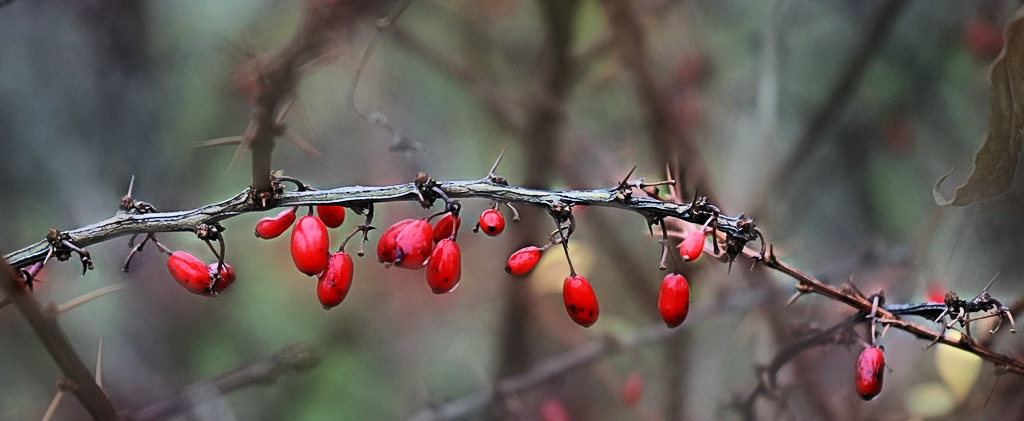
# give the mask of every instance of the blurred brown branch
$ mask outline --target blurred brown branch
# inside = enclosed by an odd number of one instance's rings
[[[189,386],[181,391],[138,412],[132,420],[139,421],[154,421],[174,416],[201,402],[196,401],[197,395],[208,400],[250,386],[272,384],[281,376],[286,374],[290,375],[301,374],[320,364],[320,356],[307,345],[300,343],[295,343],[286,346],[276,353],[263,360],[241,366],[218,376]],[[217,394],[193,393],[211,388]]]

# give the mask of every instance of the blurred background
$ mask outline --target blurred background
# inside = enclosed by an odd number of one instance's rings
[[[965,181],[987,128],[989,104],[988,66],[1002,48],[1002,28],[1013,16],[1017,1],[924,1],[415,0],[393,26],[364,67],[353,101],[362,114],[380,113],[408,139],[396,143],[391,132],[359,118],[346,98],[363,50],[392,4],[375,5],[347,22],[319,65],[305,74],[285,123],[324,154],[322,163],[283,138],[277,145],[272,166],[319,188],[406,183],[420,170],[440,180],[481,179],[502,150],[506,150],[498,172],[513,184],[550,189],[611,187],[637,165],[635,176],[662,181],[667,163],[678,169],[683,202],[698,189],[727,214],[752,216],[781,259],[831,284],[851,281],[867,294],[884,290],[888,303],[922,303],[930,290],[973,297],[998,273],[990,292],[1007,304],[1024,295],[1020,182],[996,199],[960,208],[939,208],[932,199],[932,184],[953,167],[944,194]],[[422,272],[383,268],[371,254],[356,260],[354,287],[343,305],[325,312],[315,298],[315,281],[294,270],[285,239],[261,241],[251,235],[257,213],[225,220],[228,258],[239,280],[216,299],[190,295],[171,280],[163,256],[150,247],[122,274],[127,238],[90,247],[97,268],[82,277],[77,264],[48,264],[35,291],[39,301],[60,303],[110,284],[127,283],[127,288],[63,315],[60,322],[85,362],[95,361],[98,343],[103,340],[104,386],[118,410],[136,412],[187,387],[302,341],[319,352],[322,363],[311,371],[202,401],[176,419],[303,420],[391,420],[423,415],[602,338],[630,339],[644,328],[661,326],[656,306],[661,248],[638,214],[608,209],[578,209],[572,252],[577,271],[591,279],[601,304],[601,319],[587,330],[566,318],[559,290],[568,268],[559,254],[547,252],[532,276],[513,279],[502,270],[509,253],[525,245],[543,245],[553,225],[545,213],[520,206],[523,220],[495,239],[469,232],[485,200],[465,200],[462,284],[455,293],[436,296],[424,285]],[[308,11],[359,3],[321,0],[204,1],[80,0],[65,2],[16,0],[0,8],[0,216],[0,249],[9,252],[43,239],[48,228],[73,229],[111,216],[134,174],[134,197],[165,211],[189,209],[231,197],[252,183],[247,156],[231,167],[234,146],[196,148],[198,141],[243,134],[254,109],[244,81],[250,51],[270,55],[290,39]],[[562,420],[541,409],[561,406],[572,420],[744,420],[740,406],[758,385],[758,369],[808,327],[827,328],[853,313],[845,306],[811,295],[786,308],[796,282],[738,261],[732,267],[705,257],[681,269],[691,284],[693,317],[668,339],[618,352],[519,392],[504,395],[464,419]],[[803,352],[779,372],[778,390],[758,398],[750,411],[756,419],[1021,419],[1020,377],[997,379],[991,365],[892,330],[883,338],[889,369],[881,396],[864,403],[853,390],[853,366],[861,347],[828,345]],[[59,371],[16,309],[0,309],[0,420],[40,420],[55,391]],[[377,206],[376,226],[429,214],[412,202]],[[163,244],[212,260],[208,250],[190,234],[162,234]],[[999,334],[993,347],[1012,356],[1024,351],[1020,337]],[[53,419],[82,419],[87,416],[76,401],[66,398]],[[636,402],[621,395],[627,377],[640,377],[644,390]],[[351,212],[345,226],[332,232],[333,248],[360,222]]]

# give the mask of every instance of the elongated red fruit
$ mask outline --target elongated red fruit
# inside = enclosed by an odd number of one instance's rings
[[[334,205],[321,205],[316,207],[317,214],[325,225],[330,228],[337,228],[341,226],[345,219],[345,207]]]
[[[506,272],[514,276],[522,276],[532,271],[538,262],[541,256],[541,252],[539,248],[532,246],[528,246],[514,252],[510,257],[505,267]]]
[[[686,279],[681,275],[672,273],[665,276],[660,287],[658,299],[658,307],[660,315],[668,327],[674,328],[682,324],[688,315],[690,296],[690,290]]]
[[[211,280],[211,274],[210,270],[206,264],[191,254],[183,251],[174,251],[169,257],[167,261],[167,266],[172,277],[182,286],[187,290],[195,294],[206,294]]]
[[[680,254],[684,261],[692,261],[697,259],[702,253],[705,241],[705,236],[703,230],[692,231],[686,236],[680,246]]]
[[[329,239],[327,228],[317,216],[307,215],[300,218],[292,232],[290,248],[292,259],[299,271],[309,276],[317,275],[325,270],[328,264],[329,255],[328,251]]]
[[[438,243],[431,254],[427,264],[426,273],[426,280],[428,285],[435,294],[441,294],[449,292],[455,289],[459,282],[461,277],[461,252],[458,244],[451,239],[445,238]]]
[[[325,310],[339,305],[345,298],[350,290],[353,274],[353,262],[351,256],[347,253],[343,251],[331,254],[327,268],[319,277],[317,288],[317,295],[318,299],[323,306]]]
[[[220,277],[214,282],[212,280],[213,274],[217,273],[218,263],[215,262],[208,265],[209,273],[211,277],[212,291],[207,291],[212,293],[203,294],[206,295],[216,295],[222,292],[235,281],[236,277],[234,269],[226,263],[224,263],[219,272]]]
[[[256,225],[255,230],[255,235],[260,238],[265,239],[270,239],[278,237],[288,229],[295,221],[296,217],[294,208],[290,208],[281,212],[277,215],[273,217],[265,217],[260,219]]]
[[[857,392],[862,399],[867,400],[871,400],[879,394],[882,388],[885,363],[884,355],[881,349],[877,347],[869,347],[862,352],[856,364],[855,385]]]
[[[455,230],[456,232],[461,224],[461,218],[454,218],[451,213],[447,213],[441,217],[435,225],[433,229],[433,239],[434,243],[438,243],[443,239],[450,238]]]
[[[377,248],[379,261],[383,263],[390,263],[402,268],[413,269],[421,269],[430,254],[433,247],[433,235],[431,226],[428,222],[418,219],[409,219],[398,222],[386,230],[382,235]]]
[[[505,221],[503,216],[497,209],[487,209],[480,214],[479,225],[482,231],[487,235],[493,237],[500,235],[503,231],[505,227]]]
[[[582,276],[577,275],[568,277],[564,280],[563,287],[563,299],[567,313],[574,322],[584,327],[590,327],[595,323],[599,315],[599,309],[596,295],[590,283]]]
[[[639,371],[633,371],[628,376],[621,390],[621,397],[625,405],[631,407],[635,406],[641,399],[643,391],[643,378]]]

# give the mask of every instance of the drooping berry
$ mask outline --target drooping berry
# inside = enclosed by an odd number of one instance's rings
[[[539,417],[541,421],[570,421],[569,412],[559,400],[552,398],[547,398],[542,404],[539,411],[541,413]]]
[[[212,294],[203,294],[206,295],[215,295],[222,292],[236,280],[236,275],[234,269],[226,263],[224,263],[219,272],[219,277],[212,286]],[[214,274],[218,272],[218,263],[215,262],[208,265],[210,275],[212,280]]]
[[[683,323],[687,316],[689,310],[690,290],[687,281],[682,275],[672,273],[665,276],[660,287],[658,299],[658,307],[661,317],[668,327],[674,328]]]
[[[705,236],[702,228],[691,232],[686,236],[680,245],[680,254],[684,261],[692,261],[697,259],[702,253],[705,241]]]
[[[538,262],[541,256],[541,252],[539,248],[532,246],[527,246],[513,253],[510,257],[505,267],[506,272],[515,276],[522,276],[532,271]]]
[[[292,232],[290,249],[292,258],[299,271],[309,276],[317,275],[327,268],[329,257],[328,249],[329,245],[329,237],[326,227],[319,217],[311,215],[307,215],[300,218]]]
[[[855,383],[856,390],[860,397],[865,400],[871,400],[879,394],[882,388],[885,363],[884,358],[884,354],[880,348],[872,346],[864,350],[861,354],[856,363]]]
[[[347,252],[341,251],[336,253],[331,254],[327,267],[319,277],[317,287],[317,296],[319,301],[323,306],[325,310],[329,309],[338,305],[345,299],[351,287],[351,283],[353,275],[353,260]]]
[[[493,237],[500,235],[503,231],[505,227],[505,221],[503,215],[496,209],[486,209],[481,215],[479,221],[479,225],[482,231],[487,235]]]
[[[573,276],[571,275],[564,280],[563,287],[563,299],[567,313],[574,322],[584,327],[590,327],[595,323],[599,315],[599,309],[596,295],[590,283],[582,276],[577,275]]]
[[[441,217],[433,228],[433,239],[434,243],[437,243],[444,239],[451,237],[453,232],[457,231],[461,223],[461,218],[453,217],[451,213],[447,213]]]
[[[628,376],[622,387],[621,393],[621,397],[625,405],[631,407],[635,406],[639,402],[643,392],[643,382],[642,375],[637,371],[633,371]]]
[[[430,255],[433,244],[432,228],[428,222],[418,219],[409,219],[400,221],[389,228],[382,235],[377,248],[379,262],[390,263],[402,268],[413,269],[420,269]]]
[[[182,251],[174,251],[169,257],[167,261],[168,268],[171,275],[178,283],[189,291],[195,294],[206,294],[211,280],[211,272],[208,266],[200,260],[189,253]]]
[[[321,205],[316,207],[316,212],[324,224],[326,226],[330,228],[337,228],[341,226],[345,219],[345,207],[334,205]]]
[[[433,250],[427,263],[426,274],[427,284],[435,294],[441,294],[449,292],[455,289],[459,282],[461,277],[461,252],[457,242],[448,238],[440,240]]]
[[[295,208],[290,208],[281,212],[277,215],[273,217],[265,217],[260,219],[257,224],[255,230],[255,235],[260,238],[265,239],[270,239],[278,237],[288,229],[296,219]]]

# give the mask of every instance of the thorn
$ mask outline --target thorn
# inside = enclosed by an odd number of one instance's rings
[[[134,173],[131,177],[129,186],[127,192],[126,197],[131,198],[133,190],[135,175],[134,177]]]
[[[101,388],[103,387],[102,380],[102,361],[103,343],[103,339],[100,337],[97,354],[97,359],[95,371],[95,376],[96,384]]]
[[[488,179],[492,176],[496,175],[494,171],[495,171],[501,160],[506,149],[507,148],[503,148],[503,149],[499,154],[499,155],[490,169],[488,173]]]
[[[799,298],[806,294],[805,292],[801,291],[797,291],[787,302],[784,307],[788,307],[795,303]]]
[[[327,167],[330,167],[323,154],[295,132],[286,129],[283,136],[308,154],[312,156]]]
[[[239,144],[245,139],[241,136],[230,136],[228,137],[217,138],[205,141],[200,142],[193,145],[194,148],[205,147]]]
[[[126,287],[127,283],[121,283],[104,287],[82,295],[76,298],[70,300],[58,306],[56,311],[57,315],[62,315],[68,311],[95,299],[117,291]]]
[[[63,390],[58,390],[43,416],[42,421],[50,421],[53,416],[65,393]]]

